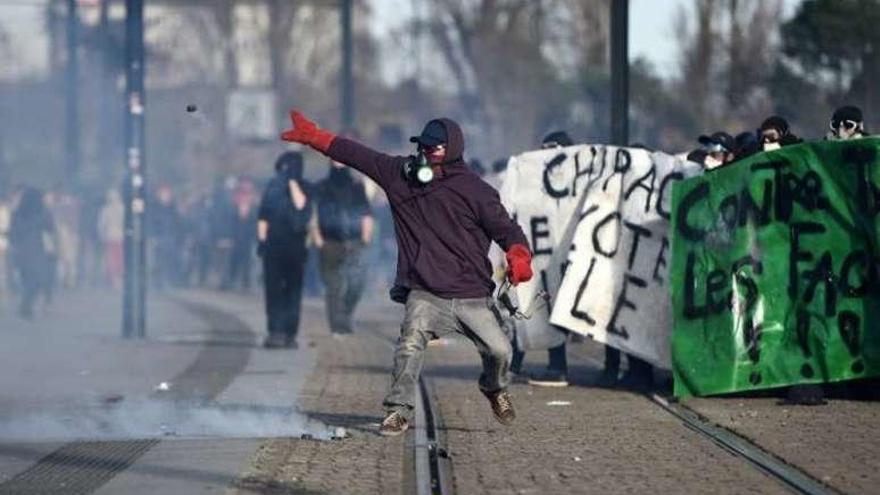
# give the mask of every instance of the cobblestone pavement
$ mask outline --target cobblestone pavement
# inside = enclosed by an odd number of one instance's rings
[[[878,493],[880,485],[880,433],[876,427],[880,413],[877,402],[864,401],[830,400],[826,406],[800,406],[784,405],[776,398],[714,398],[689,400],[685,404],[717,424],[733,430],[820,480],[846,493],[857,494]]]
[[[477,355],[469,342],[458,340],[438,349],[429,356],[428,374],[439,405],[443,433],[451,456],[456,493],[709,493],[784,493],[781,485],[682,425],[677,420],[643,397],[626,392],[592,388],[584,383],[596,378],[599,369],[576,365],[569,371],[581,381],[580,386],[556,389],[513,385],[511,389],[518,415],[517,421],[508,429],[494,422],[487,402],[477,390]],[[526,356],[536,360],[546,359],[546,352],[533,352]]]
[[[581,385],[562,389],[545,389],[520,385],[511,386],[520,418],[510,429],[495,423],[487,403],[477,389],[478,356],[470,342],[460,339],[446,339],[429,348],[426,370],[430,390],[435,397],[441,426],[440,435],[450,454],[455,493],[613,493],[657,491],[663,492],[782,493],[781,485],[687,428],[642,396],[585,386],[597,376],[597,369],[577,362],[571,369]],[[332,425],[346,425],[353,437],[340,442],[310,442],[297,439],[278,439],[264,443],[231,493],[412,493],[411,438],[385,439],[374,433],[381,416],[380,401],[387,388],[391,363],[390,341],[396,336],[401,308],[381,306],[360,314],[361,332],[338,341],[327,336],[324,324],[311,319],[319,315],[309,310],[308,336],[318,345],[317,367],[306,381],[300,401],[300,411]],[[530,352],[528,366],[536,369],[546,353]]]
[[[338,338],[331,337],[324,319],[323,306],[313,305],[306,308],[302,329],[304,341],[315,343],[317,351],[317,365],[306,380],[299,401],[299,411],[334,427],[343,427],[350,436],[343,440],[318,442],[299,439],[275,439],[261,445],[250,466],[237,481],[230,494],[322,493],[345,494],[386,494],[409,493],[408,487],[412,486],[412,445],[408,443],[410,435],[386,439],[376,433],[382,414],[380,402],[387,389],[392,352],[387,339],[364,331],[358,331],[355,335]],[[392,336],[399,325],[400,309],[383,307],[381,311],[361,316],[372,329]]]

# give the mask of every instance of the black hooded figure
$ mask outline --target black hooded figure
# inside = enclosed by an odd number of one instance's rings
[[[320,271],[326,290],[325,296],[328,321],[332,334],[348,334],[353,332],[352,318],[365,286],[366,276],[366,267],[362,258],[365,246],[371,241],[373,219],[363,183],[354,179],[348,167],[341,164],[333,164],[326,179],[317,184],[314,195],[319,220],[313,224],[313,237],[320,250]]]
[[[28,188],[23,193],[20,203],[12,215],[9,235],[14,266],[18,273],[21,286],[22,297],[19,313],[22,318],[33,319],[36,299],[40,292],[47,287],[55,268],[52,264],[54,259],[53,253],[55,241],[55,227],[50,213],[44,204],[41,192],[33,188]]]
[[[302,181],[303,161],[301,153],[290,151],[281,155],[275,163],[276,176],[266,186],[259,207],[257,233],[259,242],[258,253],[263,262],[266,312],[267,316],[268,336],[264,344],[266,348],[297,347],[296,338],[299,325],[304,267],[307,256],[306,243],[311,207],[306,184]]]

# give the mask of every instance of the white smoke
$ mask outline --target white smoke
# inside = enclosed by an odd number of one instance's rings
[[[39,412],[21,416],[0,418],[0,442],[29,441],[118,440],[176,437],[245,438],[278,437],[301,437],[305,435],[321,440],[330,439],[339,432],[290,408],[272,407],[216,405],[199,405],[155,400],[124,401],[113,404]]]

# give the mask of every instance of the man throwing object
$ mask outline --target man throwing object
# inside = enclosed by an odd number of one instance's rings
[[[415,405],[415,393],[423,363],[423,356],[428,340],[455,332],[465,335],[476,345],[482,358],[483,370],[479,380],[480,389],[490,402],[493,414],[500,423],[508,425],[515,419],[515,412],[507,389],[511,346],[502,329],[492,295],[494,286],[488,252],[491,241],[498,243],[506,252],[509,279],[514,285],[532,278],[531,254],[524,234],[502,205],[497,192],[470,170],[463,159],[464,137],[458,124],[446,118],[429,121],[420,135],[410,138],[417,146],[417,155],[409,157],[386,155],[347,138],[340,137],[319,127],[296,110],[290,113],[294,128],[282,133],[282,139],[307,145],[337,161],[357,169],[372,179],[386,192],[392,209],[398,247],[397,275],[391,298],[406,305],[405,315],[395,352],[391,389],[383,402],[387,414],[378,431],[384,436],[400,435],[408,428]]]

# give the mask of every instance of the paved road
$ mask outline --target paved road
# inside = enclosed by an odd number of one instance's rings
[[[363,307],[358,334],[339,339],[329,337],[320,300],[306,300],[300,351],[266,351],[256,346],[264,325],[260,300],[253,295],[183,292],[150,299],[150,338],[143,342],[118,339],[117,295],[96,293],[62,294],[52,312],[31,324],[0,314],[0,493],[34,493],[35,482],[55,493],[226,493],[230,494],[349,493],[415,493],[412,435],[387,440],[374,433],[382,414],[380,403],[388,385],[392,354],[390,347],[399,326],[401,307],[379,301]],[[547,390],[516,383],[512,388],[520,419],[509,429],[496,424],[476,384],[478,356],[469,342],[453,338],[429,349],[426,376],[437,406],[441,439],[449,453],[452,485],[456,493],[621,493],[626,492],[779,493],[783,485],[691,430],[642,395],[593,387],[600,348],[588,343],[571,346],[573,387]],[[845,493],[874,493],[879,482],[880,444],[875,428],[877,403],[837,400],[818,408],[782,406],[768,398],[696,399],[685,404],[716,423],[735,431]],[[546,352],[529,352],[527,366],[536,371],[545,363]],[[335,432],[346,438],[330,441]],[[165,381],[169,390],[155,389]]]

